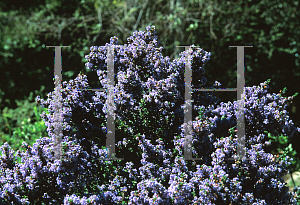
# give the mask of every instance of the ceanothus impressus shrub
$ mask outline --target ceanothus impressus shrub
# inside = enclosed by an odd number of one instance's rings
[[[106,114],[106,93],[78,89],[88,88],[87,76],[80,74],[76,79],[62,83],[62,99],[63,137],[62,141],[63,157],[59,160],[54,160],[54,92],[50,93],[46,101],[37,97],[36,102],[48,109],[49,114],[42,113],[49,136],[40,139],[31,147],[24,143],[25,151],[17,151],[15,157],[8,144],[3,145],[0,170],[0,204],[74,204],[137,204],[288,204],[296,204],[297,194],[289,191],[282,178],[287,172],[291,160],[287,157],[277,158],[265,149],[270,143],[266,138],[264,130],[273,134],[282,133],[292,137],[300,132],[300,128],[296,128],[287,115],[286,106],[294,97],[285,98],[278,94],[267,94],[268,80],[259,86],[245,87],[245,153],[248,160],[227,160],[237,156],[237,141],[236,126],[237,102],[221,103],[213,96],[213,92],[200,92],[193,96],[193,148],[194,158],[202,158],[198,161],[184,160],[184,108],[184,76],[186,52],[182,52],[181,57],[170,62],[170,58],[161,56],[162,47],[157,48],[157,39],[154,26],[147,28],[147,32],[135,32],[128,39],[128,45],[117,46],[117,38],[113,37],[108,45],[114,46],[115,84],[115,127],[116,157],[125,160],[106,161]],[[106,69],[107,71],[106,47],[91,47],[91,52],[87,57],[87,68],[96,71],[102,86],[107,89]],[[193,46],[191,51],[194,87],[205,86],[204,67],[211,54]],[[22,163],[17,163],[17,156],[22,157]]]

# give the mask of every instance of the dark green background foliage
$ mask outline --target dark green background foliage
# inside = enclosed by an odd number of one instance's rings
[[[71,46],[62,50],[63,82],[74,78],[80,71],[87,75],[92,88],[101,87],[96,73],[86,70],[84,56],[88,54],[90,46],[104,46],[112,36],[118,36],[120,45],[127,43],[127,38],[136,30],[145,30],[147,25],[155,25],[161,45],[164,47],[163,56],[169,55],[171,59],[178,57],[185,48],[176,48],[176,45],[198,45],[205,50],[212,53],[211,58],[206,67],[207,86],[211,86],[216,79],[222,83],[221,87],[236,88],[236,49],[227,46],[243,46],[250,45],[254,48],[245,48],[245,78],[246,86],[253,86],[271,78],[269,93],[277,93],[285,87],[288,89],[284,96],[290,96],[300,91],[299,81],[300,77],[299,56],[300,18],[299,1],[293,0],[282,1],[278,0],[247,1],[197,0],[132,0],[128,1],[118,0],[45,0],[21,2],[15,0],[1,0],[0,5],[0,105],[1,112],[0,123],[0,143],[13,142],[16,149],[22,139],[32,145],[37,137],[45,136],[45,130],[36,114],[41,111],[33,104],[35,95],[30,98],[30,93],[36,90],[42,91],[39,95],[45,99],[48,92],[53,91],[54,49],[45,47],[58,45]],[[287,109],[296,126],[300,126],[299,110],[300,106],[300,98],[298,95]],[[214,92],[224,102],[236,100],[236,92]],[[297,136],[289,142],[300,153],[300,143]],[[197,82],[193,82],[194,87],[198,86]]]

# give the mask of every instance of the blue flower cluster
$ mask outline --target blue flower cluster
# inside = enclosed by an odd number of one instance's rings
[[[282,177],[288,170],[288,166],[292,159],[286,158],[278,158],[265,150],[270,144],[263,131],[275,134],[283,133],[291,137],[300,132],[289,119],[286,109],[287,102],[292,100],[294,96],[285,98],[278,94],[269,95],[267,91],[269,80],[259,86],[245,87],[245,131],[246,135],[245,146],[246,159],[228,160],[237,157],[237,139],[237,102],[220,103],[212,92],[200,92],[193,96],[193,155],[201,160],[184,160],[184,129],[187,125],[184,121],[184,96],[185,88],[184,77],[186,52],[182,52],[179,59],[170,62],[170,58],[161,56],[162,47],[157,48],[157,38],[154,27],[147,26],[147,32],[135,32],[128,39],[128,45],[117,46],[117,37],[111,38],[109,46],[114,46],[115,92],[116,157],[125,159],[112,161],[104,160],[107,155],[106,140],[107,94],[103,92],[93,92],[85,89],[89,88],[87,77],[82,74],[75,79],[61,84],[63,109],[61,116],[63,120],[62,131],[62,156],[60,160],[54,158],[55,134],[54,130],[55,114],[55,92],[50,93],[46,101],[37,96],[36,103],[48,108],[49,114],[42,113],[49,137],[38,139],[31,148],[24,142],[25,151],[14,152],[7,143],[1,147],[2,152],[0,168],[0,204],[75,204],[251,204],[295,204],[299,197],[296,192],[289,192]],[[91,53],[85,57],[88,61],[87,68],[96,71],[102,86],[107,89],[107,47],[91,47]],[[191,51],[193,79],[192,87],[197,88],[206,84],[204,67],[211,54],[193,46]],[[219,87],[220,83],[216,81],[212,88]],[[17,157],[21,157],[23,162],[17,163]]]

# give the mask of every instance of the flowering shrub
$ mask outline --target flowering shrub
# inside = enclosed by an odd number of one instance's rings
[[[105,92],[92,92],[84,89],[89,87],[86,76],[82,74],[75,79],[62,83],[63,126],[62,145],[63,157],[59,160],[54,159],[54,96],[54,92],[50,93],[46,101],[37,97],[36,102],[48,108],[49,114],[42,113],[49,136],[40,139],[31,147],[24,143],[26,151],[14,153],[8,144],[2,145],[3,154],[1,158],[0,175],[0,200],[1,204],[74,204],[286,204],[295,204],[299,197],[296,192],[289,192],[282,178],[291,162],[289,156],[278,158],[265,151],[270,142],[266,140],[264,130],[272,134],[281,133],[291,137],[300,132],[300,128],[296,128],[288,117],[285,109],[287,101],[291,101],[294,96],[287,98],[275,94],[271,95],[267,93],[269,80],[259,86],[245,87],[245,128],[246,138],[245,152],[248,159],[238,160],[228,160],[237,156],[236,112],[237,102],[221,103],[213,96],[213,92],[200,92],[193,96],[193,113],[193,156],[202,159],[198,161],[183,160],[185,122],[184,124],[184,76],[186,51],[182,53],[180,58],[171,62],[168,57],[163,58],[160,52],[163,48],[157,48],[157,38],[154,27],[147,27],[147,32],[134,32],[124,47],[117,46],[117,38],[113,37],[107,46],[114,46],[114,60],[116,79],[115,91],[116,157],[124,160],[107,161],[106,138],[107,96]],[[107,88],[106,68],[107,68],[106,47],[91,47],[91,52],[87,57],[87,68],[95,70],[103,87]],[[205,86],[204,67],[211,54],[193,46],[191,52],[194,87]],[[22,157],[21,164],[16,161],[17,156]]]

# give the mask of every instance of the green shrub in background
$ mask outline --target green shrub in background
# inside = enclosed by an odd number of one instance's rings
[[[287,136],[282,134],[280,135],[273,136],[269,133],[265,131],[265,132],[268,136],[269,139],[272,143],[271,148],[271,152],[274,154],[278,154],[282,157],[288,156],[293,159],[292,163],[289,168],[290,172],[292,173],[299,170],[300,168],[300,160],[296,150],[295,149],[295,144],[293,144],[293,141]],[[284,87],[281,94],[279,95],[282,96],[286,93],[287,89],[288,88]],[[292,97],[296,97],[298,94],[299,93],[295,93]]]
[[[272,145],[271,145],[273,148],[271,152],[276,155],[280,158],[284,158],[287,156],[294,159],[289,167],[289,174],[284,177],[284,178],[287,183],[287,184],[291,189],[291,187],[300,186],[300,179],[297,175],[298,174],[299,176],[300,164],[300,160],[297,156],[297,153],[295,149],[294,151],[293,145],[290,140],[289,137],[282,134],[277,136],[272,135],[266,131],[265,132],[272,143]],[[296,174],[296,178],[295,175],[295,173]]]
[[[7,142],[9,143],[11,147],[15,150],[22,150],[21,146],[23,141],[25,141],[31,146],[35,143],[37,139],[48,136],[44,122],[40,116],[40,115],[44,110],[47,114],[47,108],[42,108],[36,105],[34,101],[33,92],[31,92],[27,100],[21,101],[16,100],[18,107],[15,109],[10,109],[7,107],[4,108],[0,116],[0,146]],[[35,90],[35,95],[41,92],[45,89],[43,86],[39,92]]]
[[[299,158],[296,157],[297,152],[293,149],[293,145],[290,142],[290,141],[289,137],[282,134],[277,136],[273,136],[269,133],[266,130],[265,132],[268,136],[270,142],[271,140],[273,146],[275,147],[271,152],[280,156],[280,157],[284,157],[288,156],[293,159],[292,163],[289,168],[290,172],[294,172],[300,169],[300,162]]]

